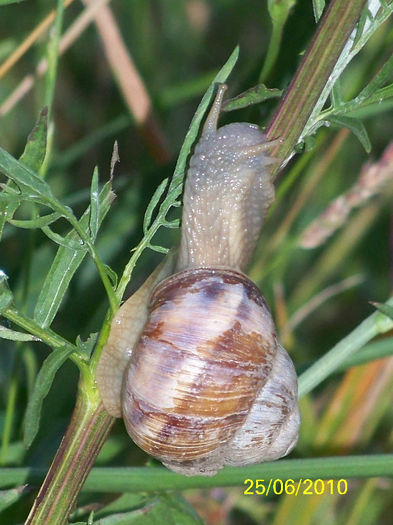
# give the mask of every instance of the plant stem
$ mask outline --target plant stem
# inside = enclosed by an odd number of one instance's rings
[[[291,155],[316,104],[323,91],[348,39],[358,20],[367,0],[353,0],[349,1],[333,0],[322,20],[311,44],[296,74],[293,79],[283,100],[267,129],[267,135],[269,139],[282,138],[283,142],[271,153],[284,160]]]
[[[84,385],[85,379],[81,379],[79,393],[76,406],[69,426],[55,457],[36,498],[25,525],[41,524],[50,525],[61,525],[66,523],[69,515],[73,508],[81,488],[115,420],[106,412],[101,403],[97,392],[93,390],[91,386]]]
[[[94,468],[89,475],[83,488],[83,492],[117,493],[126,492],[152,492],[164,490],[175,490],[204,489],[212,487],[244,486],[246,479],[264,479],[268,483],[270,479],[282,480],[321,479],[341,479],[379,477],[393,477],[393,455],[387,454],[354,455],[317,458],[285,459],[242,467],[227,467],[221,470],[213,477],[207,477],[197,476],[187,477],[177,474],[161,467],[120,467]],[[0,487],[40,482],[44,475],[44,468],[6,468],[0,470]]]

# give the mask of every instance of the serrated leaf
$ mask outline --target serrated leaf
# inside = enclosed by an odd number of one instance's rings
[[[318,22],[320,19],[324,10],[325,6],[325,0],[313,0],[313,9],[315,21]]]
[[[383,303],[373,302],[370,303],[379,311],[388,317],[393,320],[393,306],[388,305]]]
[[[271,98],[280,97],[284,91],[277,89],[271,89],[267,88],[264,84],[258,84],[237,96],[224,102],[222,110],[226,112],[244,108],[249,106],[263,102],[263,101]]]
[[[48,108],[46,107],[42,109],[37,122],[28,137],[24,152],[19,159],[24,165],[36,172],[38,172],[45,158],[47,138],[47,126]]]
[[[24,220],[19,220],[13,219],[7,221],[11,224],[16,227],[27,229],[33,229],[42,228],[54,222],[59,219],[62,215],[57,212],[53,212],[53,213],[35,218],[36,219]]]
[[[143,230],[144,234],[146,234],[151,223],[152,213],[153,215],[154,210],[158,204],[165,190],[168,183],[168,179],[166,177],[160,184],[156,189],[146,209],[143,222]]]
[[[0,325],[0,338],[9,340],[18,341],[40,341],[40,339],[30,334],[15,331],[7,328],[2,325]]]
[[[40,326],[45,327],[50,326],[60,306],[62,300],[68,288],[71,279],[83,260],[86,254],[86,250],[75,250],[65,246],[61,246],[58,250],[51,267],[48,273],[38,298],[34,312],[34,319]],[[100,225],[108,212],[114,197],[111,187],[111,183],[107,182],[103,187],[100,193],[99,200],[99,219]],[[79,222],[83,229],[88,228],[89,220],[90,208],[87,208]],[[73,230],[63,238],[76,242],[80,240],[78,234]]]
[[[329,116],[327,120],[332,124],[341,128],[347,128],[351,130],[353,134],[357,137],[367,153],[371,152],[371,143],[369,138],[365,127],[361,121],[357,119],[351,117],[338,115]]]
[[[93,173],[90,192],[90,206],[89,223],[90,237],[93,241],[95,239],[99,228],[99,202],[98,179],[98,168],[96,167]]]
[[[30,447],[39,429],[39,425],[41,414],[42,404],[50,389],[56,373],[65,362],[74,350],[67,348],[54,350],[45,360],[37,376],[33,391],[28,403],[25,416],[23,440],[26,448]]]
[[[58,234],[49,228],[49,226],[43,226],[41,229],[46,236],[50,239],[61,246],[68,248],[74,251],[78,251],[82,250],[86,252],[87,248],[84,244],[83,245],[81,240],[75,240],[64,237]]]

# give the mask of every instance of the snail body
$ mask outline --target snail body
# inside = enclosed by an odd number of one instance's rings
[[[257,287],[242,271],[249,261],[265,214],[275,195],[267,167],[274,162],[266,153],[269,144],[260,130],[252,124],[231,124],[217,130],[217,121],[225,88],[221,86],[191,161],[185,188],[181,240],[176,262],[169,261],[133,296],[118,311],[97,369],[97,381],[105,407],[114,417],[122,415],[128,432],[136,444],[174,471],[187,475],[212,475],[224,465],[243,465],[276,459],[290,452],[296,444],[299,422],[296,373],[288,354],[278,343],[274,323],[265,301]]]

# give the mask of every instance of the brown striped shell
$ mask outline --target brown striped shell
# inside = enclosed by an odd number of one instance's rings
[[[152,295],[148,320],[132,355],[123,383],[122,410],[128,433],[141,448],[173,470],[188,475],[202,474],[211,475],[224,465],[242,465],[268,459],[275,459],[289,452],[296,443],[298,423],[296,376],[291,362],[285,351],[277,343],[274,325],[268,308],[257,287],[243,273],[229,269],[211,269],[201,268],[179,272],[159,284]],[[279,384],[272,385],[272,370],[279,373]],[[266,389],[270,391],[269,398],[262,392]],[[282,428],[287,429],[283,438]]]

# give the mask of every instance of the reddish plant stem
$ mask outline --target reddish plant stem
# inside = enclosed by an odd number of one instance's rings
[[[50,525],[61,525],[67,522],[68,517],[74,506],[78,495],[115,420],[107,414],[101,403],[95,406],[85,393],[80,392],[70,424],[37,496],[27,519],[25,525],[41,524]]]
[[[336,64],[351,33],[355,27],[367,0],[333,0],[321,21],[314,37],[277,111],[274,115],[267,129],[267,137],[271,140],[277,138],[282,138],[283,142],[272,151],[272,155],[284,160],[290,156],[299,139],[310,116]]]

